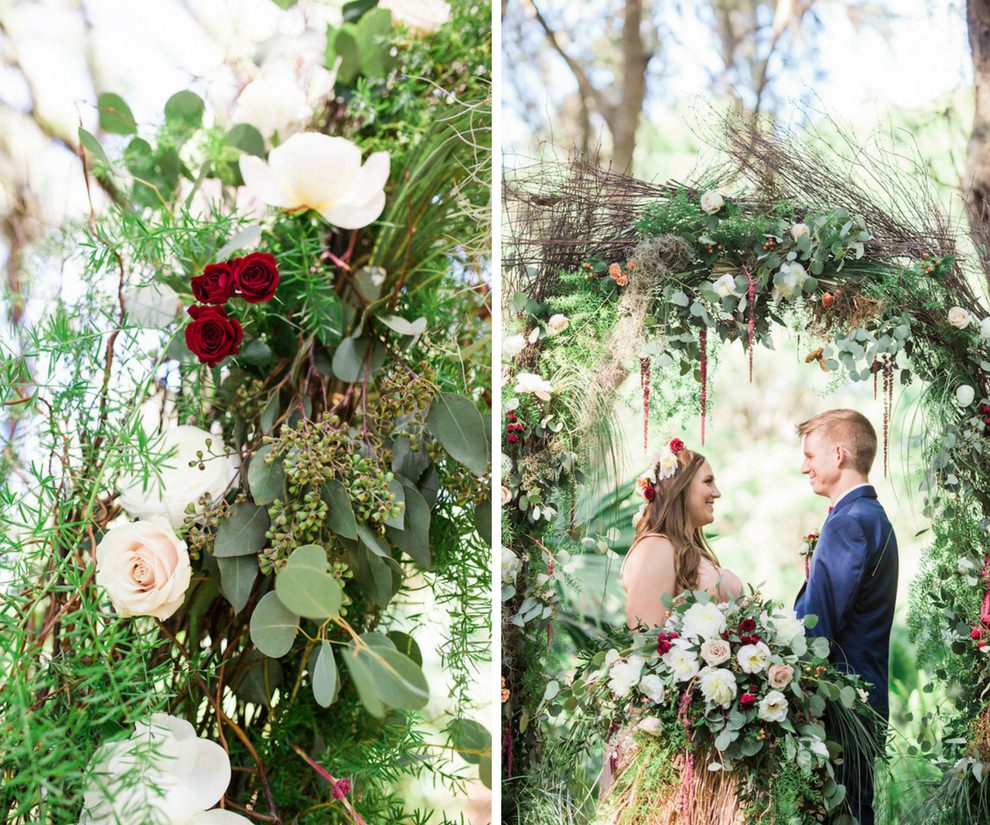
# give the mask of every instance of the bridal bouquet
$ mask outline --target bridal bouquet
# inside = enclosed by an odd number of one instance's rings
[[[598,718],[607,741],[608,769],[616,775],[607,802],[616,822],[651,821],[638,818],[647,807],[662,822],[661,811],[689,810],[700,821],[733,822],[738,816],[803,811],[815,822],[814,814],[836,810],[847,794],[834,766],[850,738],[866,739],[862,717],[870,713],[862,679],[838,671],[828,663],[829,640],[805,637],[805,628],[815,626],[816,617],[798,618],[794,612],[754,593],[717,605],[706,592],[688,592],[675,603],[664,597],[672,612],[661,630],[623,632],[611,637],[608,649],[598,650],[581,670],[570,689],[575,704],[582,704]],[[720,809],[701,812],[698,806],[715,804]]]

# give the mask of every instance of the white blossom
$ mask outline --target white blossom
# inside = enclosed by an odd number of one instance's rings
[[[724,199],[721,193],[717,190],[708,190],[701,196],[700,203],[702,210],[709,214],[717,213],[721,209],[724,204]]]
[[[736,680],[732,672],[724,668],[713,668],[709,667],[700,672],[699,681],[702,694],[706,700],[725,708],[729,707],[737,694],[737,685]]]
[[[781,722],[787,717],[788,711],[788,704],[785,696],[780,691],[772,690],[767,693],[760,702],[758,713],[758,717],[764,721],[773,722]]]

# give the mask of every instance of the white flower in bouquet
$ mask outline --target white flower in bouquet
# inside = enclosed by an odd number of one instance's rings
[[[681,635],[689,639],[693,638],[708,639],[719,636],[726,628],[726,622],[725,615],[715,603],[695,603],[685,611],[682,617],[682,626]]]
[[[742,646],[737,653],[737,660],[744,673],[753,674],[763,672],[769,664],[771,656],[771,652],[767,645],[762,642]]]
[[[713,667],[728,661],[731,657],[731,648],[727,641],[720,639],[709,639],[701,646],[700,655],[708,665]]]
[[[516,375],[517,382],[514,390],[517,394],[524,393],[533,393],[536,397],[546,401],[551,401],[551,395],[554,391],[552,384],[541,377],[531,373],[523,373]]]
[[[565,315],[557,313],[551,316],[546,324],[551,335],[555,335],[566,329],[569,324],[569,320]]]
[[[502,546],[501,571],[501,580],[503,584],[508,583],[514,583],[522,565],[522,561],[518,555],[509,548]]]
[[[858,694],[863,703],[869,703],[869,694],[865,689],[861,688],[857,688]]]
[[[808,747],[811,752],[825,760],[829,760],[830,758],[829,752],[826,744],[819,736],[813,736],[808,739]]]
[[[527,346],[527,342],[524,336],[520,334],[506,336],[502,341],[502,348],[503,358],[511,359],[520,353]]]
[[[652,736],[658,736],[662,728],[662,723],[659,718],[650,716],[642,719],[636,724],[636,729]]]
[[[612,666],[609,673],[610,677],[608,687],[618,699],[624,697],[631,693],[632,688],[639,683],[643,667],[645,663],[642,657],[635,655],[631,655],[626,660],[618,662]]]
[[[96,579],[97,585],[106,590],[118,614],[125,618],[133,616],[151,616],[164,620],[172,616],[181,605],[191,580],[191,567],[186,543],[179,539],[167,521],[161,518],[118,525],[110,529],[96,547]]]
[[[661,657],[663,661],[671,671],[676,681],[685,682],[697,675],[700,669],[700,664],[697,658],[692,652],[680,646],[676,646]]]
[[[380,0],[378,7],[390,10],[394,21],[404,24],[411,33],[419,35],[429,34],[435,32],[446,22],[450,19],[450,7],[445,0]]]
[[[129,286],[124,290],[123,299],[128,321],[137,326],[149,329],[161,328],[174,320],[181,310],[181,302],[177,293],[166,284],[155,282],[140,286]]]
[[[662,452],[657,463],[657,472],[658,480],[660,480],[672,477],[677,472],[678,462],[677,455],[669,449]]]
[[[955,392],[955,396],[957,404],[962,407],[967,407],[975,400],[975,391],[972,386],[964,384],[959,386]]]
[[[773,722],[781,722],[787,717],[788,711],[788,704],[784,695],[780,692],[776,690],[771,690],[761,700],[758,712],[758,717],[764,721]]]
[[[805,624],[793,608],[782,607],[775,609],[770,618],[775,633],[774,640],[779,645],[792,645],[796,639],[805,635]]]
[[[639,692],[651,699],[656,704],[661,704],[664,700],[666,693],[665,687],[660,677],[655,674],[650,673],[642,677],[639,684]]]
[[[714,214],[718,212],[724,204],[724,199],[721,193],[717,190],[708,190],[701,196],[700,203],[702,210],[709,214]]]
[[[702,694],[706,700],[726,708],[730,706],[737,694],[737,685],[735,677],[732,672],[724,668],[705,668],[700,673],[699,680]]]
[[[182,525],[188,504],[198,504],[201,497],[208,493],[214,502],[222,498],[237,475],[237,465],[227,454],[222,439],[194,426],[184,425],[166,431],[159,441],[152,446],[153,452],[171,454],[160,469],[161,483],[151,474],[146,483],[139,477],[127,476],[119,482],[120,494],[118,502],[127,513],[138,519],[166,518],[174,530]]]
[[[980,323],[979,330],[980,337],[984,339],[990,339],[990,317],[988,317],[983,319]]]
[[[312,116],[312,110],[299,81],[294,74],[285,69],[262,74],[246,85],[239,95],[233,113],[233,120],[238,123],[246,123],[252,125],[267,139],[277,134],[283,141],[296,128]]]
[[[620,655],[615,648],[610,648],[606,653],[604,662],[607,667],[610,667],[620,659]]]
[[[767,679],[770,686],[775,689],[782,690],[788,686],[793,680],[794,674],[794,670],[792,666],[785,663],[776,663],[769,666],[767,670]]]
[[[947,313],[947,320],[953,326],[959,329],[964,329],[972,323],[973,318],[969,312],[963,308],[954,305]]]
[[[215,742],[197,737],[193,726],[186,720],[157,712],[146,722],[137,723],[130,739],[103,745],[94,756],[90,780],[84,792],[81,825],[110,825],[120,822],[153,822],[165,825],[249,825],[249,819],[226,810],[207,810],[219,801],[227,789],[231,776],[230,760],[224,749]]]
[[[251,155],[242,155],[238,162],[246,187],[265,204],[290,211],[313,209],[329,223],[343,229],[359,229],[377,220],[385,206],[384,187],[390,174],[390,156],[388,152],[375,152],[362,165],[360,148],[348,139],[312,132],[303,132],[293,135],[269,153],[268,162]]]
[[[720,297],[738,296],[735,284],[735,278],[731,273],[727,273],[717,279],[713,284],[713,291]]]
[[[804,222],[794,223],[790,229],[790,233],[794,241],[796,241],[803,237],[810,235],[810,229]]]
[[[808,277],[805,268],[795,260],[782,264],[778,272],[778,277],[774,277],[774,284],[772,294],[773,300],[788,299],[800,294]]]
[[[504,506],[508,504],[511,500],[512,494],[510,489],[503,484],[501,487],[501,504]]]

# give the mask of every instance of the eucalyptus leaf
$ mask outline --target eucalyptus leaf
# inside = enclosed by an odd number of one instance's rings
[[[257,558],[251,554],[246,556],[224,557],[217,558],[217,562],[220,572],[220,586],[223,594],[234,608],[235,613],[239,613],[247,603],[255,581],[259,573]]]
[[[354,383],[372,375],[379,369],[384,362],[387,351],[367,337],[356,337],[351,336],[342,340],[333,355],[332,364],[333,374],[344,383]]]
[[[259,505],[267,505],[271,503],[282,495],[284,480],[284,472],[280,461],[276,460],[269,464],[265,461],[265,457],[271,452],[271,445],[265,445],[253,454],[250,460],[248,471],[248,484],[255,503]]]
[[[262,653],[272,658],[279,658],[290,651],[298,630],[299,617],[288,609],[281,601],[276,592],[272,591],[263,596],[253,611],[250,622],[250,635],[253,643]]]
[[[81,145],[92,155],[103,163],[107,168],[112,170],[112,165],[105,151],[96,137],[86,130],[79,126],[78,131],[78,137]]]
[[[266,508],[246,502],[233,505],[230,517],[220,523],[214,543],[214,555],[219,558],[256,555],[266,545],[266,533],[269,528],[270,523]]]
[[[416,337],[420,335],[425,331],[427,324],[427,318],[421,317],[412,322],[401,317],[389,314],[384,314],[376,316],[382,323],[400,335]]]
[[[312,674],[312,687],[316,703],[323,707],[329,707],[336,700],[339,684],[339,680],[336,662],[331,644],[326,641],[322,641]]]
[[[397,651],[383,648],[376,648],[369,652],[362,651],[361,656],[366,657],[365,663],[374,677],[376,691],[381,701],[389,706],[411,711],[419,710],[426,705],[429,699],[429,687],[420,667],[407,657]]]
[[[137,127],[132,111],[122,97],[114,93],[104,92],[98,96],[97,103],[99,111],[99,125],[106,132],[125,135],[136,133]]]
[[[482,758],[491,754],[492,738],[488,730],[482,725],[476,721],[468,719],[456,719],[451,722],[448,730],[450,735],[451,742],[456,751],[470,764],[479,764]]]
[[[435,397],[431,404],[427,419],[427,423],[431,432],[443,446],[447,453],[478,476],[484,475],[488,466],[488,458],[484,427],[481,415],[472,401],[457,394],[445,392]]]
[[[323,486],[320,494],[329,507],[327,519],[328,526],[338,535],[348,539],[354,540],[358,539],[357,525],[347,490],[341,482],[335,479],[330,479]]]
[[[342,655],[344,662],[353,681],[359,697],[366,710],[377,718],[383,718],[385,714],[385,707],[378,695],[375,685],[375,678],[367,664],[367,656],[362,657],[352,646]]]
[[[430,544],[429,539],[431,519],[430,505],[414,487],[405,486],[405,529],[399,530],[386,526],[386,535],[393,544],[412,558],[421,570],[429,569],[431,563]]]
[[[339,614],[342,602],[342,591],[336,579],[327,572],[327,559],[325,549],[317,545],[305,545],[295,549],[290,556],[286,565],[276,576],[275,588],[279,598],[286,608],[299,616],[312,619],[323,619]]]
[[[488,545],[492,547],[492,502],[490,498],[479,503],[475,508],[475,525],[479,534]]]
[[[421,652],[417,643],[413,637],[401,631],[389,631],[386,638],[391,641],[395,648],[397,650],[405,655],[418,665],[422,666],[423,661]]]
[[[166,122],[194,128],[201,125],[205,107],[201,98],[191,91],[183,90],[172,95],[166,103],[164,109]]]

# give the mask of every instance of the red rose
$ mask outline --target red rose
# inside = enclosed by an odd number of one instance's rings
[[[235,274],[234,269],[229,262],[209,264],[205,267],[202,274],[191,280],[192,291],[196,299],[202,303],[213,304],[223,304],[233,296],[235,288]]]
[[[747,707],[751,706],[755,704],[757,700],[756,696],[748,692],[743,694],[740,698],[739,702],[742,707]]]
[[[509,434],[507,438],[508,443],[513,443],[511,444],[517,443],[518,439],[518,437],[514,434]]]
[[[275,257],[268,253],[252,253],[242,258],[232,261],[237,295],[250,303],[268,302],[275,293],[280,277]]]
[[[668,639],[673,640],[677,639],[679,636],[679,634],[673,631],[668,634]]]
[[[663,639],[658,645],[656,650],[659,655],[664,655],[670,651],[671,647],[670,643]]]
[[[236,355],[239,351],[243,336],[243,329],[237,319],[227,317],[226,308],[215,306],[196,306],[189,307],[188,312],[194,320],[184,329],[187,346],[201,361],[213,367],[229,355]]]
[[[975,640],[979,640],[982,634],[980,627],[974,627],[971,631],[971,638]]]
[[[652,502],[655,498],[656,492],[653,486],[649,485],[650,486],[645,487],[643,491],[644,496],[647,500]]]
[[[671,451],[676,454],[684,450],[685,448],[684,442],[680,439],[676,438],[669,441],[669,447]]]
[[[753,619],[748,617],[740,620],[739,629],[740,633],[752,633],[756,628],[756,621]]]

